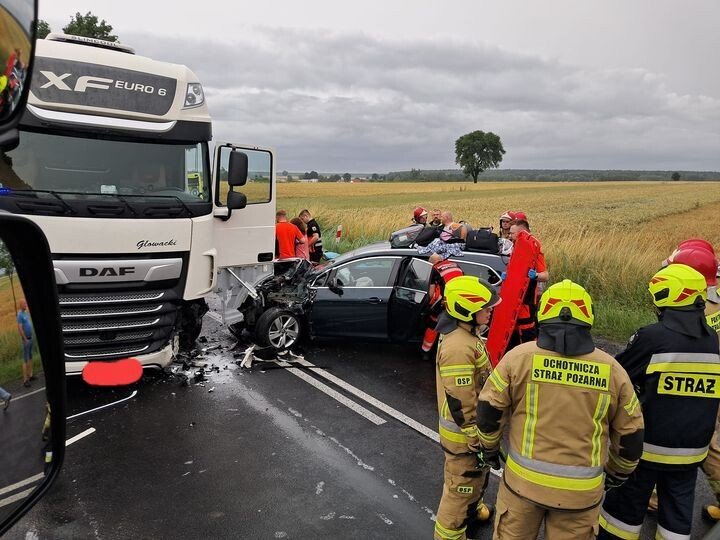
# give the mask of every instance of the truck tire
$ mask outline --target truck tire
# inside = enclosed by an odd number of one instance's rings
[[[180,312],[179,339],[179,346],[181,351],[189,351],[193,349],[202,329],[202,321],[203,317],[209,310],[208,306],[204,299],[184,303],[181,308]]]
[[[290,312],[276,307],[272,307],[260,315],[255,326],[255,339],[258,345],[265,347],[271,347],[278,351],[289,349],[299,342],[301,335],[301,323],[297,316]]]

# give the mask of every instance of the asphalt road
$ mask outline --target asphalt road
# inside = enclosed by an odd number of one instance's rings
[[[146,375],[134,388],[113,391],[88,389],[76,380],[70,382],[71,415],[138,393],[132,400],[69,421],[68,438],[83,434],[68,449],[64,470],[47,496],[6,537],[15,539],[216,538],[383,538],[416,539],[432,537],[434,514],[442,489],[442,451],[433,439],[436,424],[434,364],[422,362],[412,348],[370,344],[334,343],[313,345],[305,351],[305,360],[323,371],[294,363],[290,367],[258,362],[249,370],[236,365],[239,350],[231,350],[234,340],[214,320],[207,318],[205,347],[221,346],[195,359],[196,364],[209,364],[205,381],[193,382],[198,369],[174,365],[175,376]],[[708,527],[699,517],[700,506],[713,499],[702,474],[698,482],[694,536],[700,539]],[[486,498],[494,500],[499,479],[492,477]],[[643,538],[654,537],[654,525],[649,518]],[[478,538],[489,539],[492,535],[489,526]]]

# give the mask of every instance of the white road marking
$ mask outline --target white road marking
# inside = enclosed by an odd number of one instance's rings
[[[14,491],[24,486],[35,482],[40,479],[44,478],[45,474],[41,472],[33,476],[20,481],[14,484],[6,486],[0,490],[0,495]]]
[[[435,431],[416,421],[403,413],[379,400],[321,368],[316,367],[310,362],[300,357],[294,357],[293,362],[306,367],[310,368],[312,372],[322,377],[380,410],[435,442],[439,443],[439,434]],[[491,469],[491,473],[498,477],[502,477],[502,469],[498,470]]]
[[[84,431],[67,440],[66,443],[66,447],[67,447],[81,439],[92,434],[96,431],[96,429],[91,427]]]
[[[35,487],[33,487],[1,500],[0,501],[0,508],[5,506],[22,500],[26,498],[34,491]]]
[[[311,368],[311,371],[335,384],[347,392],[352,394],[403,423],[409,427],[434,441],[439,443],[439,437],[438,433],[409,417],[396,409],[373,397],[363,391],[326,371],[303,359],[295,359],[295,363]]]
[[[81,416],[95,412],[108,407],[116,405],[123,402],[131,399],[137,395],[138,391],[134,390],[130,396],[108,404],[89,410],[78,413],[67,418],[67,420],[71,420]]]
[[[384,419],[362,406],[343,395],[299,369],[292,367],[288,362],[278,362],[279,365],[288,369],[286,370],[344,405],[358,414],[362,416],[376,425],[381,425],[387,423]]]
[[[16,402],[19,400],[41,392],[45,391],[46,387],[44,385],[43,387],[19,396],[17,397],[12,396],[11,404]]]

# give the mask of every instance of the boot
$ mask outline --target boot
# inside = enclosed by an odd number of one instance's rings
[[[720,521],[720,504],[717,503],[712,505],[705,505],[703,508],[702,515],[705,519],[709,521],[714,522]]]
[[[469,522],[466,529],[466,536],[470,539],[479,537],[481,529],[485,526],[488,525],[492,527],[492,520],[494,513],[494,508],[492,505],[483,502],[478,508],[477,514],[477,518]]]

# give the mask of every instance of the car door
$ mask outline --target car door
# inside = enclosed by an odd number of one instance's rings
[[[393,341],[408,341],[419,337],[424,326],[423,311],[427,303],[427,295],[432,267],[428,260],[412,257],[406,260],[402,268],[390,302],[390,311],[389,320],[390,336]]]
[[[311,334],[315,337],[343,337],[381,339],[388,339],[388,323],[389,301],[393,291],[393,283],[402,257],[394,256],[374,256],[355,259],[337,266],[318,278],[310,316]],[[338,287],[330,287],[330,283],[336,283]]]

